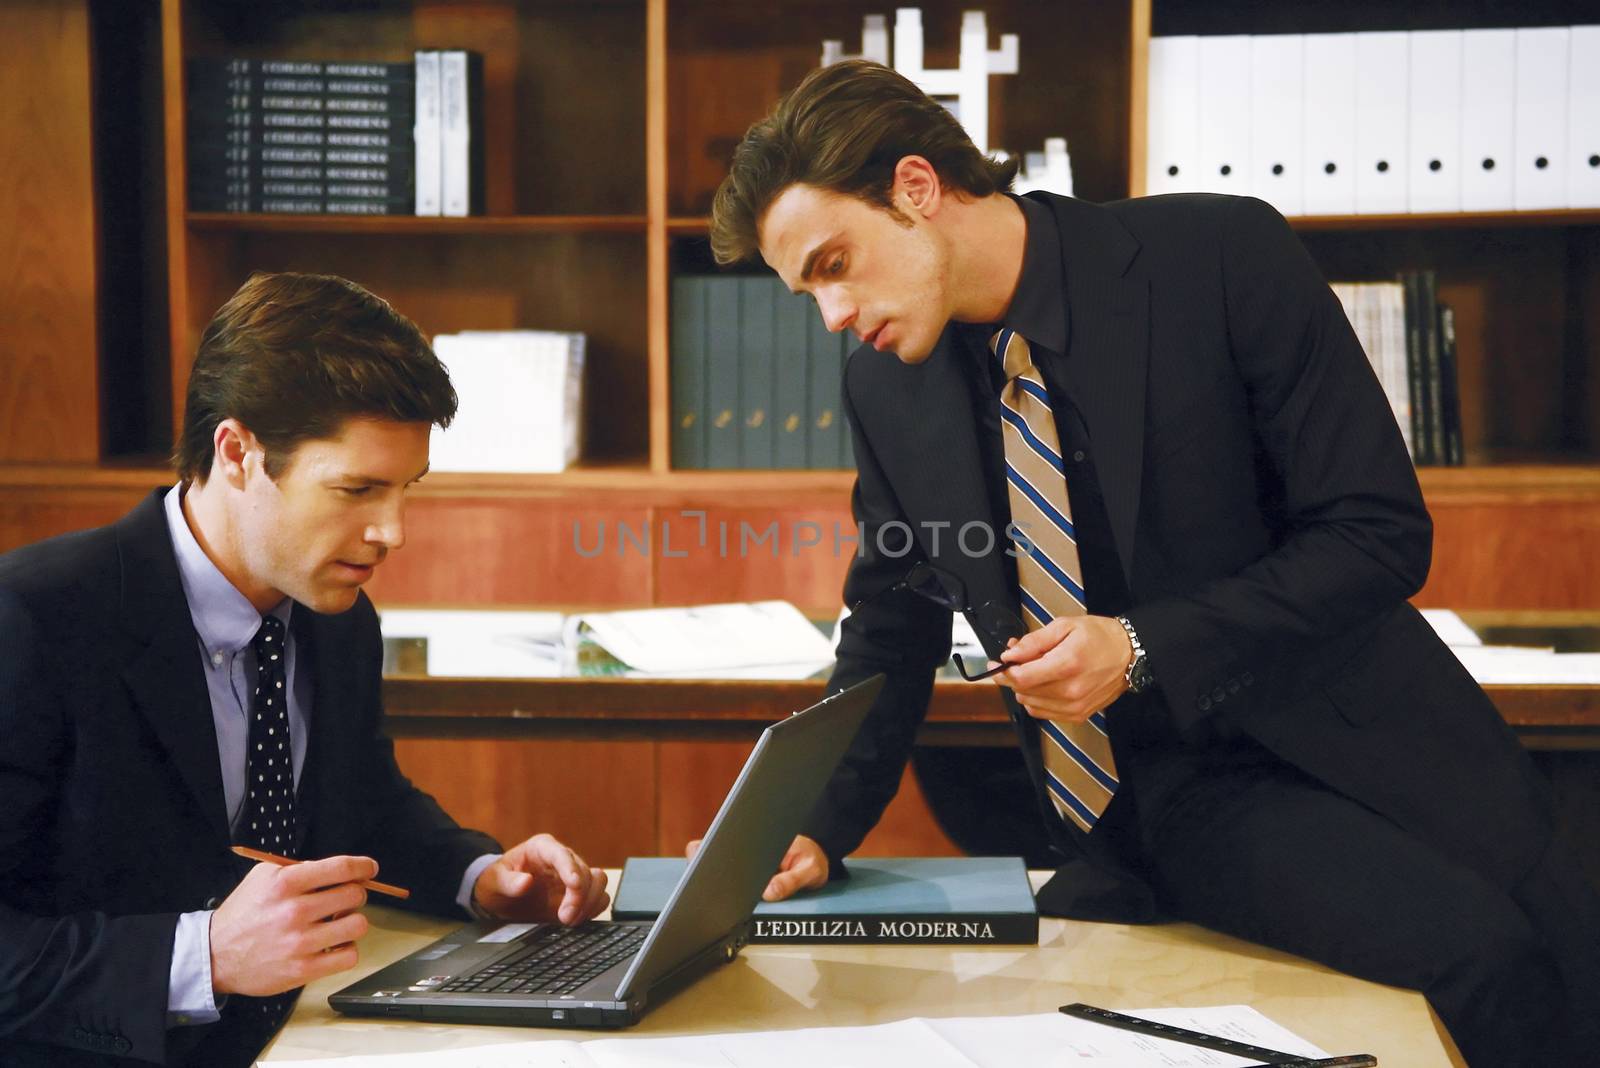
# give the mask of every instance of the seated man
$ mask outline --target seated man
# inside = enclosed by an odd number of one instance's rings
[[[402,775],[381,729],[381,642],[375,611],[359,588],[404,537],[405,493],[427,471],[430,426],[449,424],[458,403],[446,372],[415,325],[363,288],[331,276],[254,275],[220,310],[204,332],[188,386],[175,487],[154,493],[119,522],[0,555],[0,945],[0,1062],[8,1066],[148,1062],[218,1066],[250,1063],[285,1017],[303,983],[353,967],[366,925],[360,881],[377,876],[409,888],[421,910],[578,924],[606,907],[605,875],[546,834],[501,853],[490,837],[461,827]],[[308,860],[290,868],[239,861],[232,844]]]

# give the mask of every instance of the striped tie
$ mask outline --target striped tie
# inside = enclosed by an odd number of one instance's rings
[[[1000,329],[991,340],[990,347],[1003,364],[1006,382],[1001,394],[1001,415],[1012,522],[1024,533],[1026,541],[1018,541],[1017,567],[1024,619],[1030,631],[1040,629],[1057,616],[1085,614],[1085,596],[1060,447],[1049,396],[1025,338],[1009,329]],[[1119,783],[1103,713],[1096,712],[1087,723],[1061,723],[1039,718],[1041,749],[1049,794],[1058,812],[1087,832],[1093,828]]]

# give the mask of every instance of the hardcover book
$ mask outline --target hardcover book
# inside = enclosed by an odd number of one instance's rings
[[[1038,914],[1024,864],[1018,857],[965,857],[961,858],[859,858],[845,863],[850,877],[777,903],[761,902],[754,911],[751,944],[1037,944]],[[614,902],[613,917],[619,920],[655,919],[675,888],[687,863],[683,858],[628,858]]]

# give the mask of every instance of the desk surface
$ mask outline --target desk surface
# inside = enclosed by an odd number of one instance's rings
[[[338,1016],[327,1006],[327,996],[351,981],[428,943],[459,925],[375,906],[359,969],[309,985],[289,1022],[263,1056],[265,1062],[363,1054],[434,1051],[525,1041],[684,1034],[876,1024],[915,1016],[1006,1015],[1047,1012],[1073,1000],[1113,1008],[1247,1004],[1332,1052],[1372,1052],[1385,1067],[1446,1068],[1462,1064],[1445,1051],[1422,995],[1349,978],[1318,965],[1185,924],[1137,927],[1043,919],[1039,947],[747,947],[738,960],[711,973],[655,1009],[636,1027],[622,1032],[590,1032],[357,1020]]]

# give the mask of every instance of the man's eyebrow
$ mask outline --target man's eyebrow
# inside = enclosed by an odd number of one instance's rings
[[[388,487],[393,485],[392,481],[371,476],[351,473],[337,477],[335,481],[363,486],[382,487]],[[425,465],[422,471],[408,481],[408,484],[421,480],[429,471],[431,465]]]
[[[804,260],[800,278],[802,282],[809,281],[817,260],[830,245],[837,240],[838,234],[831,236],[813,248]]]

